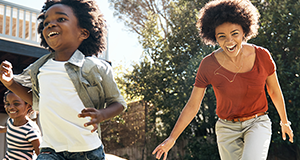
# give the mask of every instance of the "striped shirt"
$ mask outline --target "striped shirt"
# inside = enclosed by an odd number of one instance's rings
[[[13,119],[9,118],[7,121],[7,130],[6,134],[7,144],[7,151],[4,160],[32,160],[33,153],[34,149],[32,144],[30,143],[33,141],[41,138],[41,133],[39,128],[37,124],[28,118],[27,117],[28,122],[25,124],[21,126],[14,126],[13,123]]]

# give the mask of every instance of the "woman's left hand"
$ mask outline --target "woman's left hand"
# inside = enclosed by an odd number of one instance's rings
[[[293,136],[294,138],[293,132],[290,126],[288,125],[281,125],[282,135],[283,140],[286,140],[286,133],[289,137],[289,140],[292,144],[293,142]]]

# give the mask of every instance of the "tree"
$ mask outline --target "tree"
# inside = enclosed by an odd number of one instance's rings
[[[292,157],[298,157],[300,160],[300,146],[297,139],[300,135],[299,124],[300,102],[299,95],[300,97],[300,79],[299,75],[300,71],[299,55],[300,47],[298,42],[300,36],[299,34],[300,30],[299,26],[300,6],[300,0],[259,0],[254,2],[254,5],[257,6],[261,14],[261,26],[258,37],[250,41],[252,42],[265,47],[272,53],[272,56],[277,66],[277,72],[280,83],[286,102],[286,106],[289,119],[292,123],[292,128],[294,132],[294,145],[291,145],[287,142],[282,141],[281,135],[277,133],[281,132],[280,125],[280,119],[273,104],[269,100],[269,109],[270,117],[273,123],[272,128],[273,134],[270,155],[276,155],[283,158]],[[282,152],[283,150],[287,152]]]
[[[130,30],[138,34],[140,42],[143,45],[145,57],[140,63],[135,65],[132,73],[128,74],[123,77],[123,85],[125,85],[127,94],[133,97],[138,96],[142,96],[144,100],[153,103],[156,109],[151,112],[149,116],[149,130],[153,130],[157,139],[156,144],[160,143],[171,131],[182,109],[189,98],[199,64],[203,57],[212,52],[215,48],[211,46],[205,46],[201,41],[195,26],[198,12],[208,0],[176,0],[172,1],[162,0],[109,0],[113,5],[116,16],[123,20]],[[270,50],[278,68],[278,75],[287,103],[287,108],[289,117],[292,122],[295,136],[299,135],[299,126],[297,120],[299,112],[300,81],[299,76],[299,46],[297,42],[299,30],[299,1],[291,0],[283,0],[279,1],[269,0],[253,0],[254,5],[257,6],[261,14],[261,26],[258,37],[248,42],[263,46]],[[217,157],[215,140],[214,125],[217,118],[215,114],[215,99],[213,91],[210,86],[207,90],[201,106],[199,112],[185,131],[181,137],[189,140],[186,150],[186,155],[185,159],[205,159],[206,156]],[[273,134],[270,154],[280,157],[276,149],[286,147],[290,157],[300,157],[298,154],[300,146],[296,145],[291,145],[287,142],[282,141],[278,131],[280,131],[279,118],[271,101],[269,104],[270,116],[273,122]],[[202,152],[199,156],[199,150],[194,149],[202,146],[203,150],[210,148],[210,152]],[[163,125],[159,126],[154,125],[157,119],[161,120]]]
[[[198,32],[195,26],[197,20],[196,18],[198,11],[207,1],[195,3],[194,1],[161,1],[145,0],[141,1],[115,0],[110,0],[116,10],[115,15],[124,20],[126,25],[133,31],[139,34],[140,41],[143,46],[145,54],[144,60],[139,64],[134,65],[134,69],[131,73],[124,76],[123,83],[126,87],[127,95],[142,96],[144,100],[153,103],[157,108],[150,113],[149,126],[153,126],[158,118],[162,121],[163,126],[156,126],[154,131],[157,136],[157,143],[161,141],[172,129],[182,109],[189,98],[193,85],[196,73],[200,62],[205,55],[211,52],[214,48],[203,45],[198,35]],[[195,136],[202,137],[208,134],[205,128],[214,129],[214,124],[216,120],[214,103],[215,103],[212,89],[206,90],[210,96],[206,96],[203,103],[205,107],[202,107],[197,117],[184,134],[186,138]],[[149,131],[154,129],[150,127]]]

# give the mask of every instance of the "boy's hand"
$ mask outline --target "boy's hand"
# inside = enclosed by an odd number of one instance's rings
[[[13,82],[13,77],[12,64],[9,62],[5,60],[5,61],[2,62],[0,66],[0,81],[6,86],[10,86]]]
[[[91,132],[95,132],[98,128],[98,123],[102,122],[104,119],[101,111],[94,108],[86,108],[81,111],[81,114],[78,114],[79,119],[80,118],[89,117],[91,118],[91,120],[83,125],[86,127],[92,125],[93,125],[94,128],[93,128]]]

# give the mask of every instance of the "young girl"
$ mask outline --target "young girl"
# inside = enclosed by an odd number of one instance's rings
[[[39,128],[36,123],[31,120],[28,116],[29,111],[31,110],[31,106],[16,95],[12,91],[7,91],[4,95],[4,106],[6,111],[10,118],[7,121],[7,126],[0,126],[0,133],[6,132],[6,136],[8,148],[5,156],[3,160],[16,159],[25,159],[30,160],[33,158],[34,152],[38,155],[39,153],[39,149],[41,134]]]
[[[106,28],[105,21],[94,0],[47,0],[38,19],[41,21],[38,28],[38,32],[41,33],[41,45],[49,49],[51,53],[42,57],[30,66],[20,75],[13,78],[12,67],[10,63],[6,61],[1,63],[0,70],[0,79],[4,85],[30,104],[32,104],[34,110],[39,110],[40,122],[43,134],[43,140],[40,147],[41,152],[37,159],[105,159],[102,143],[96,130],[100,133],[99,123],[115,116],[122,112],[126,108],[126,104],[114,80],[111,66],[107,63],[97,58],[98,54],[104,51],[106,44]],[[32,86],[32,90],[26,88],[24,82],[29,75]]]

